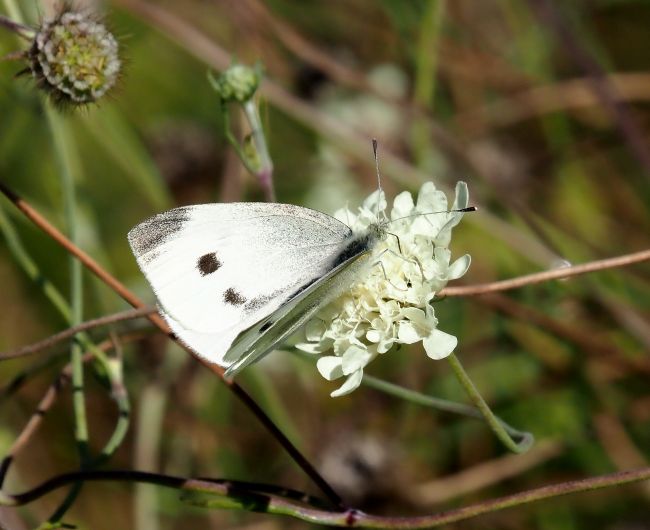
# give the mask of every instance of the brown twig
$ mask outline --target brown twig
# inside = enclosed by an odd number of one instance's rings
[[[117,322],[146,316],[153,313],[157,313],[157,308],[150,306],[146,306],[142,308],[126,310],[121,312],[89,320],[48,337],[38,342],[5,352],[0,352],[0,361],[16,358],[32,354],[50,347],[75,335],[80,332]]]
[[[148,319],[167,336],[176,342],[204,366],[216,374],[239,399],[252,411],[255,416],[288,453],[296,463],[314,482],[334,505],[342,506],[342,499],[287,437],[282,432],[243,388],[233,381],[224,378],[224,369],[200,357],[188,347],[178,340],[164,320],[158,313],[147,314]],[[145,307],[145,303],[107,271],[89,255],[73,243],[37,211],[4,183],[0,181],[0,190],[22,213],[56,242],[74,256],[88,269],[132,306],[141,309]]]
[[[294,492],[291,497],[269,492],[268,488],[222,480],[189,479],[167,475],[128,470],[96,470],[76,472],[59,475],[26,492],[12,495],[0,491],[0,504],[15,506],[27,504],[65,485],[81,481],[122,481],[148,483],[189,492],[188,501],[204,507],[220,507],[219,498],[228,498],[230,506],[256,512],[279,514],[318,524],[343,527],[386,529],[419,529],[430,528],[465,520],[484,514],[564,495],[623,485],[650,479],[650,466],[640,469],[614,473],[546,486],[444,512],[429,515],[413,517],[372,515],[352,509],[341,511],[328,511],[301,501]]]
[[[557,279],[561,279],[592,272],[625,266],[650,260],[650,249],[638,252],[578,265],[530,274],[506,280],[483,284],[453,287],[446,287],[439,292],[438,296],[473,296],[513,289],[529,285]]]
[[[31,40],[34,35],[34,29],[30,27],[20,23],[14,21],[4,15],[0,15],[0,26],[12,31],[21,37],[27,40]]]

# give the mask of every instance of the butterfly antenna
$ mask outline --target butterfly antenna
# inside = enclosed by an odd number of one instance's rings
[[[397,221],[409,218],[432,215],[447,213],[447,214],[452,213],[465,213],[478,211],[478,207],[473,206],[466,207],[457,209],[445,210],[433,212],[428,212],[418,213],[398,218],[391,220],[391,223]]]
[[[376,213],[377,221],[379,221],[379,207],[382,189],[381,184],[381,179],[379,167],[378,152],[378,143],[377,139],[373,138],[372,141],[373,152],[375,163],[379,194],[378,195],[378,199],[376,205]]]

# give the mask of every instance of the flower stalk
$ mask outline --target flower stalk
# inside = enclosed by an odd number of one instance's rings
[[[469,377],[456,355],[452,353],[447,359],[457,378],[476,407],[480,411],[488,425],[503,444],[511,451],[519,454],[528,451],[534,443],[534,436],[530,433],[521,433],[521,441],[515,442],[506,429],[502,421],[495,416],[478,390]]]
[[[262,76],[261,68],[259,64],[252,68],[238,63],[234,63],[217,78],[209,72],[208,79],[215,91],[219,94],[223,113],[223,123],[224,135],[235,151],[245,167],[258,181],[264,192],[266,201],[272,202],[276,200],[273,182],[273,166],[259,112],[259,101],[256,95]],[[235,104],[240,106],[250,129],[250,134],[241,142],[237,139],[232,131],[230,113],[230,104]]]

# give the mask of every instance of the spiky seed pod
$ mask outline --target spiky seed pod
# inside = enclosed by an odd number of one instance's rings
[[[121,63],[118,53],[119,46],[116,39],[103,24],[91,18],[88,13],[66,7],[54,18],[43,23],[36,34],[28,55],[32,73],[40,87],[47,91],[56,103],[63,104],[81,105],[95,102],[109,91],[116,83],[121,67]]]

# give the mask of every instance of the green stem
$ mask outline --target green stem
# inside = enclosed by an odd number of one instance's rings
[[[77,227],[79,223],[77,216],[74,175],[77,164],[73,141],[63,117],[58,114],[47,101],[43,103],[58,165],[63,195],[63,205],[69,239],[78,246],[79,242]],[[72,387],[73,409],[75,424],[75,438],[80,459],[80,466],[83,470],[88,466],[90,459],[88,447],[89,438],[84,388],[84,378],[83,351],[77,334],[71,342]],[[83,321],[83,302],[82,265],[74,256],[69,256],[71,315],[70,324],[74,327]],[[80,491],[82,484],[77,482],[70,490],[67,496],[52,516],[49,522],[57,522],[61,519],[74,502]]]
[[[416,74],[414,90],[414,100],[417,106],[430,111],[432,110],[435,91],[440,33],[445,10],[445,0],[428,0],[420,27],[415,70]],[[430,134],[430,128],[427,119],[420,118],[415,120],[413,128],[413,140],[416,157],[419,166],[422,167],[427,161],[431,147]]]
[[[452,353],[447,359],[458,379],[470,398],[495,434],[508,449],[516,453],[523,453],[529,450],[534,442],[534,436],[530,433],[524,433],[520,442],[518,443],[513,440],[504,427],[503,423],[495,416],[465,371],[455,354]]]
[[[228,105],[227,103],[222,101],[223,128],[226,138],[235,151],[237,155],[246,168],[252,175],[256,175],[256,168],[251,165],[248,157],[242,148],[239,142],[234,135],[231,128],[230,115]]]
[[[141,392],[137,415],[138,420],[135,426],[135,464],[138,468],[151,469],[157,469],[159,460],[161,439],[164,431],[163,426],[168,394],[164,386],[155,380],[143,388]],[[159,519],[157,515],[159,505],[158,496],[154,490],[139,483],[135,490],[134,509],[135,529],[140,530],[159,530],[160,526]]]
[[[71,318],[71,314],[70,307],[65,299],[53,284],[43,275],[34,261],[29,255],[23,245],[13,224],[4,209],[0,208],[0,228],[6,241],[9,250],[19,265],[27,275],[35,284],[39,286],[47,298],[69,324]]]
[[[414,391],[369,375],[364,374],[362,383],[374,389],[410,402],[443,411],[476,419],[482,419],[485,417],[478,408],[471,406],[427,395],[420,392]],[[530,433],[520,431],[497,417],[497,421],[501,424],[504,430],[510,435],[521,439],[522,441],[532,436]]]
[[[112,434],[94,465],[98,465],[109,459],[122,442],[127,432],[130,421],[130,402],[122,381],[121,365],[109,359],[90,339],[86,332],[78,334],[78,339],[84,350],[92,351],[95,358],[101,363],[111,383],[112,390],[111,394],[116,403],[118,410],[118,419]],[[69,324],[71,323],[72,311],[69,304],[58,290],[41,272],[24,247],[12,223],[4,211],[0,207],[0,228],[7,242],[7,246],[15,259],[30,279],[40,287],[47,298]]]
[[[254,97],[243,103],[243,107],[244,113],[250,125],[255,149],[259,158],[259,169],[254,172],[263,188],[268,202],[275,202],[276,199],[273,182],[273,164],[268,149],[266,139],[259,114],[258,107],[258,102]]]
[[[74,175],[76,163],[73,141],[66,124],[61,116],[46,102],[44,106],[58,164],[63,194],[63,204],[68,234],[71,241],[79,247],[78,229],[79,220],[77,219]],[[87,458],[88,433],[84,392],[84,377],[82,357],[83,352],[77,335],[72,340],[71,349],[73,404],[75,420],[75,438],[79,447],[82,464]],[[83,321],[83,302],[82,265],[74,256],[69,256],[71,313],[70,324],[74,327]]]

